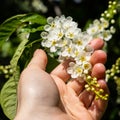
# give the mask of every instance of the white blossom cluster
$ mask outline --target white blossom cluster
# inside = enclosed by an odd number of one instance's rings
[[[93,21],[93,24],[90,24],[89,28],[86,30],[89,35],[90,35],[94,38],[100,38],[106,41],[108,41],[112,38],[112,34],[115,32],[115,28],[112,26],[108,29],[107,29],[109,26],[109,21],[105,20],[107,19],[102,18],[99,20],[97,19]]]
[[[48,17],[47,22],[48,24],[44,26],[44,29],[45,31],[41,33],[41,38],[42,36],[43,40],[41,43],[43,47],[48,48],[50,53],[54,53],[58,55],[59,57],[60,62],[62,60],[71,59],[74,61],[69,63],[69,68],[68,66],[67,71],[71,76],[71,78],[77,78],[77,79],[85,77],[89,72],[91,70],[92,66],[90,62],[90,58],[92,53],[93,53],[93,48],[90,47],[89,44],[92,39],[96,37],[102,38],[103,39],[107,41],[111,38],[111,33],[109,30],[105,30],[109,25],[110,24],[106,21],[104,20],[98,21],[100,20],[95,20],[86,31],[82,32],[83,31],[79,28],[77,23],[73,21],[72,17],[69,17],[65,18],[65,16],[62,16],[58,17],[58,16],[54,18],[52,17]]]

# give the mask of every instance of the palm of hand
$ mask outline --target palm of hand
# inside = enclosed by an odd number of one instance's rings
[[[83,115],[85,120],[97,120],[103,115],[100,115],[100,111],[102,114],[103,108],[104,110],[103,105],[101,107],[101,101],[94,101],[94,95],[92,94],[90,94],[84,90],[83,89],[83,82],[81,85],[76,81],[69,82],[68,84],[65,84],[58,76],[50,75],[44,71],[36,67],[32,68],[34,67],[30,66],[31,67],[24,71],[22,75],[25,76],[19,81],[23,84],[21,90],[21,99],[20,101],[22,105],[22,98],[25,98],[26,96],[26,100],[24,101],[23,102],[29,105],[29,109],[30,107],[30,105],[35,107],[36,109],[39,105],[41,108],[48,107],[48,108],[49,113],[52,109],[52,107],[57,107],[61,112],[61,114],[67,114],[62,116],[64,117],[60,119],[66,119],[75,120],[73,119],[79,120],[83,118]],[[77,89],[79,89],[79,94],[74,88],[75,84],[79,86]],[[58,113],[57,112],[53,114],[56,116],[57,116]],[[59,94],[60,92],[61,99],[59,98]],[[27,72],[29,74],[29,78],[27,74]],[[59,120],[59,115],[58,118],[58,120]],[[35,80],[35,82],[32,81]],[[24,104],[23,107],[25,107]],[[52,115],[50,114],[49,114],[50,116]],[[33,76],[34,74],[34,78]],[[25,80],[26,78],[26,82]],[[55,84],[54,82],[55,80]],[[57,87],[56,85],[57,83]],[[23,89],[23,93],[22,91]],[[59,89],[59,93],[58,91]]]

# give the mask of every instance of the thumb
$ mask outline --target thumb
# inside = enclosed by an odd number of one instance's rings
[[[42,68],[41,69],[45,70],[47,63],[47,57],[46,53],[42,50],[41,49],[37,49],[34,53],[33,57],[28,65],[28,67],[32,66],[36,67],[35,66]]]

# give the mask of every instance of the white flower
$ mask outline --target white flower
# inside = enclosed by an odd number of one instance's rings
[[[53,17],[48,17],[47,21],[48,23],[48,24],[44,26],[45,31],[49,31],[57,28],[61,28],[61,24],[59,20],[58,21],[56,16],[56,19],[52,18]]]
[[[82,67],[78,65],[73,62],[71,62],[70,61],[69,66],[67,69],[68,74],[72,75],[71,76],[71,78],[74,78],[83,77],[83,71]]]
[[[75,27],[76,28],[73,27],[71,28],[69,28],[65,33],[65,37],[70,39],[74,39],[81,31],[80,29]]]
[[[66,57],[72,57],[73,53],[74,55],[74,51],[75,47],[74,49],[74,44],[69,44],[71,45],[68,45],[62,48],[61,51],[61,56]]]
[[[110,28],[110,32],[113,33],[117,32],[116,31],[116,30],[112,25]]]
[[[53,28],[49,25],[45,25],[44,28],[45,31],[49,31]]]
[[[87,33],[90,35],[95,35],[98,31],[98,26],[94,26],[92,25],[87,29]]]
[[[50,38],[54,39],[52,38],[60,40],[63,36],[64,35],[63,30],[58,28],[58,29],[51,30],[49,33],[49,37],[48,35],[49,38],[47,39],[52,39]]]
[[[61,40],[60,39],[59,46],[61,48],[67,46],[73,43],[72,42],[70,39],[69,39],[65,37]]]
[[[96,32],[102,32],[104,30],[104,26],[103,23],[102,23],[98,20],[97,19],[93,21],[93,25],[97,27],[98,31]]]
[[[82,65],[85,75],[86,74],[90,73],[89,72],[90,69],[91,71],[92,66],[90,62],[88,62],[84,61]]]
[[[42,41],[41,44],[44,48],[45,47],[50,48],[50,52],[56,52],[59,45],[59,40],[57,36],[51,32],[51,34],[48,34],[47,38]]]
[[[43,32],[42,31],[41,36],[43,39],[47,39],[48,35],[48,33],[47,32]]]
[[[79,25],[75,22],[71,20],[73,19],[70,17],[68,17],[62,22],[62,26],[65,31],[71,28],[79,28],[77,26]]]
[[[105,41],[109,41],[112,37],[112,35],[110,31],[108,30],[104,31],[103,32],[101,35]]]
[[[71,55],[73,59],[74,57],[74,59],[78,57],[82,50],[80,49],[75,48],[73,54]]]
[[[99,19],[101,20],[101,26],[102,24],[104,28],[108,28],[109,24],[109,22],[103,18]]]
[[[79,65],[81,65],[83,62],[88,61],[89,61],[91,56],[86,52],[85,51],[81,51],[78,57],[75,58],[76,63]]]
[[[76,46],[76,48],[78,48],[79,50],[79,48],[83,50],[85,48],[86,44],[88,44],[87,40],[85,39],[84,38],[82,34],[79,34],[73,41],[73,42]]]
[[[48,17],[47,19],[47,23],[50,24],[54,21],[54,18],[52,17]]]
[[[88,46],[87,44],[84,50],[85,51],[87,56],[89,56],[93,53],[94,49],[95,48],[91,47],[88,43]]]

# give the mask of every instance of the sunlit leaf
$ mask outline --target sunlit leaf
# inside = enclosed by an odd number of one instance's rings
[[[14,79],[19,79],[19,70],[16,70],[16,71],[12,77],[6,82],[1,91],[0,97],[1,101],[0,99],[1,103],[1,106],[5,115],[10,119],[13,120],[14,116],[15,118],[17,103],[17,82],[19,81]]]
[[[20,44],[19,45],[17,49],[10,62],[11,66],[13,69],[13,71],[15,71],[17,66],[18,61],[23,52],[25,48],[25,46],[28,41],[29,40],[24,38]]]
[[[43,25],[46,24],[46,18],[43,17],[43,16],[36,14],[28,14],[19,21],[24,22],[28,22],[35,23]]]
[[[19,20],[22,19],[25,15],[26,14],[22,15],[17,15],[8,19],[2,24],[0,26],[0,41],[5,40],[5,41],[9,40],[9,38],[12,34],[22,22]]]
[[[2,24],[0,26],[0,41],[4,40],[6,40],[4,41],[9,40],[10,37],[16,30],[20,25],[26,22],[31,23],[41,24],[42,25],[46,23],[46,19],[42,16],[38,14],[20,14],[22,15],[17,15],[12,17],[8,19]]]

